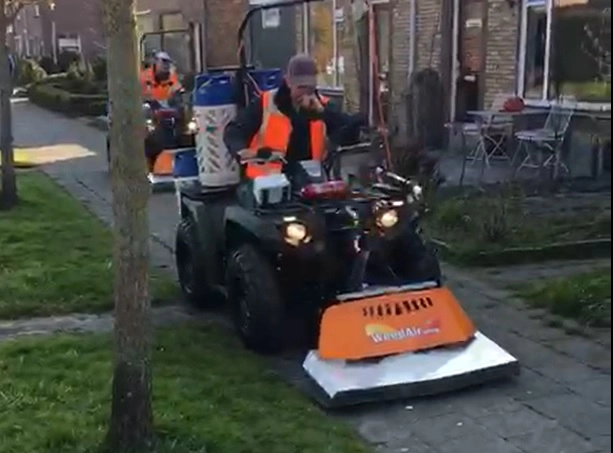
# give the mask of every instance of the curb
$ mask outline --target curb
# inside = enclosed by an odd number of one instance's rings
[[[108,131],[108,125],[107,121],[105,117],[95,117],[97,118],[89,119],[85,119],[86,124],[104,132]]]

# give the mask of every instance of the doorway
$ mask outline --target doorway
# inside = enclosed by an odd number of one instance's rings
[[[455,3],[460,7],[456,13],[458,18],[457,29],[457,64],[455,85],[455,119],[459,121],[467,121],[467,111],[483,109],[485,66],[485,44],[486,36],[484,31],[487,25],[487,12],[488,4],[487,0],[462,0]]]

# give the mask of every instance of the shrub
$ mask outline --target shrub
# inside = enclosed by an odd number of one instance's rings
[[[107,63],[106,59],[101,57],[97,57],[93,62],[91,66],[95,80],[101,82],[106,82],[107,78]]]
[[[18,85],[27,85],[38,82],[44,79],[47,75],[46,71],[33,59],[23,59],[18,61],[18,66],[17,70],[18,78]]]
[[[49,56],[44,56],[39,59],[39,65],[45,70],[47,74],[54,74],[58,72],[58,66],[54,61],[53,57]]]
[[[40,106],[51,110],[60,112],[70,116],[97,116],[105,114],[106,110],[106,96],[98,94],[86,94],[72,93],[55,84],[48,83],[34,86],[30,89],[29,94],[30,100],[34,103]]]
[[[58,56],[58,68],[60,72],[68,72],[68,70],[73,64],[77,64],[77,66],[81,59],[79,54],[75,52],[71,51],[62,51]]]

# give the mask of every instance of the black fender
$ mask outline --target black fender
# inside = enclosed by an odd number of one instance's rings
[[[196,227],[196,243],[197,250],[193,251],[194,255],[205,271],[206,277],[210,286],[218,286],[223,284],[224,278],[224,233],[223,229],[226,204],[222,202],[217,202],[205,203],[201,201],[191,200],[185,197],[181,197],[180,208],[181,219],[189,216]]]
[[[225,246],[228,252],[239,244],[246,242],[253,244],[264,254],[272,257],[277,253],[281,252],[284,246],[283,236],[279,226],[281,222],[276,222],[276,217],[260,216],[251,211],[239,206],[231,206],[226,210],[224,222]]]

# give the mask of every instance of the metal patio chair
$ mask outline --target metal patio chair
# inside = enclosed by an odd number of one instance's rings
[[[572,117],[576,108],[577,102],[575,98],[569,96],[560,98],[550,109],[543,128],[519,131],[515,133],[515,137],[518,142],[517,148],[513,158],[513,165],[518,156],[524,151],[525,157],[515,171],[515,175],[524,168],[540,168],[554,167],[555,171],[561,167],[570,175],[570,169],[561,156],[563,147]]]

